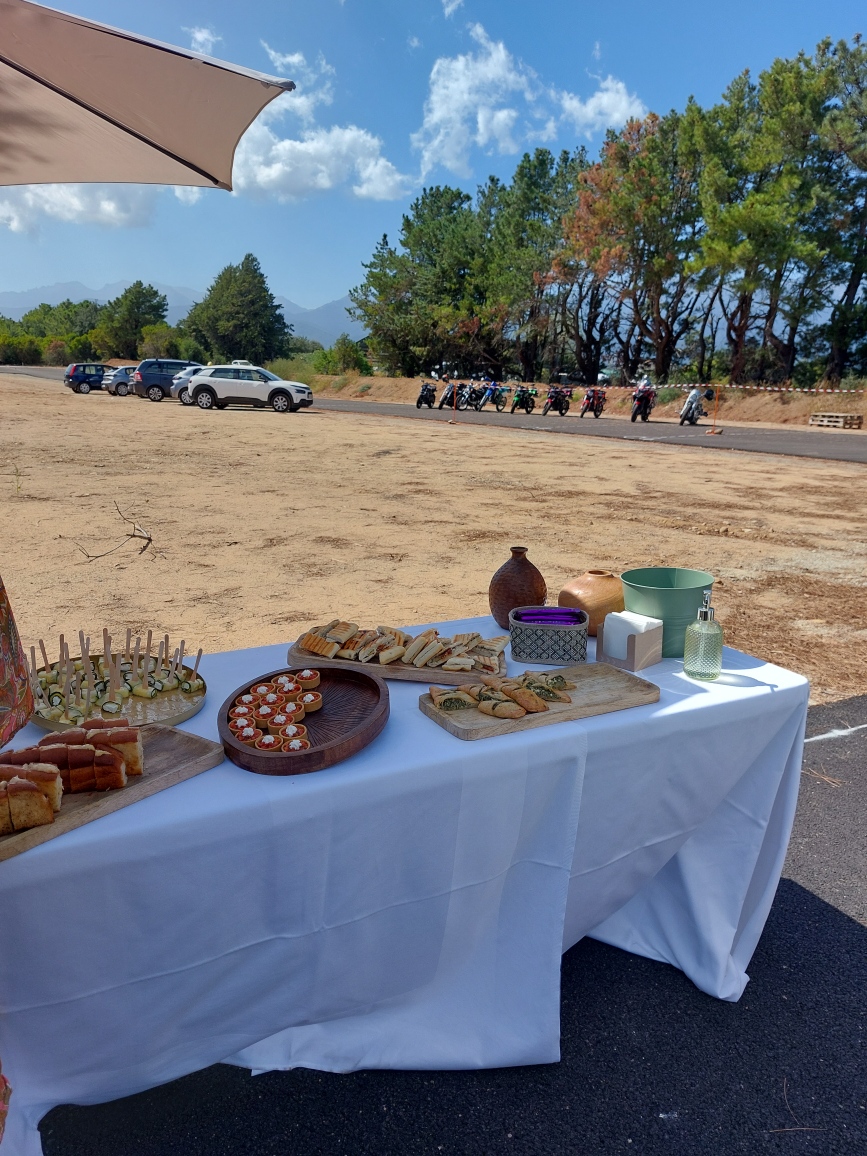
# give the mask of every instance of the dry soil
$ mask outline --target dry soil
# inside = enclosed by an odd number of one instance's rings
[[[715,601],[728,643],[806,674],[812,679],[814,702],[830,701],[863,691],[867,674],[867,470],[861,465],[747,454],[707,454],[693,448],[569,438],[523,430],[423,424],[398,418],[310,411],[289,415],[234,409],[213,413],[98,394],[79,398],[56,382],[5,376],[0,384],[0,567],[26,645],[83,629],[91,635],[152,628],[211,651],[291,640],[308,624],[340,615],[365,624],[402,624],[487,613],[487,583],[513,544],[526,544],[555,596],[564,581],[588,568],[672,564],[708,569],[716,575]],[[151,546],[129,539],[116,506],[153,536]]]

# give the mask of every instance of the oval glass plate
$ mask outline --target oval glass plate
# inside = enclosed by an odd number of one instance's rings
[[[295,753],[261,751],[235,738],[228,725],[228,713],[237,697],[256,683],[271,681],[282,673],[292,674],[304,669],[304,665],[280,669],[261,675],[237,688],[222,705],[218,713],[218,731],[228,758],[242,768],[259,774],[276,775],[294,775],[322,770],[353,755],[366,746],[382,731],[388,719],[390,707],[388,690],[383,680],[377,676],[325,662],[306,664],[320,672],[321,680],[316,690],[322,694],[323,704],[319,710],[302,718],[311,745],[308,750]]]

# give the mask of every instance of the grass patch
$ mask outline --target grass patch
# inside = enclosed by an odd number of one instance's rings
[[[312,354],[300,354],[290,358],[279,358],[267,364],[266,368],[283,379],[297,381],[309,386],[311,385],[314,377],[314,372],[311,362]]]
[[[672,402],[686,396],[683,389],[675,387],[664,387],[658,390],[657,400],[659,404],[664,404]]]

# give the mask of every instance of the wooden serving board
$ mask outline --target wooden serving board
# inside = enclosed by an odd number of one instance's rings
[[[166,727],[172,727],[191,718],[203,708],[206,698],[207,686],[203,678],[203,685],[201,690],[191,694],[184,693],[178,688],[172,691],[159,692],[153,699],[140,698],[131,694],[124,702],[119,716],[129,721],[131,726],[144,726],[150,724],[160,724]],[[59,732],[80,724],[63,723],[45,719],[34,712],[30,720],[44,730]],[[104,719],[112,717],[94,709],[91,716]],[[178,669],[184,671],[188,677],[192,677],[192,668],[184,665]],[[96,653],[92,658],[97,659],[102,656]]]
[[[429,694],[420,696],[419,705],[422,712],[454,736],[466,740],[487,738],[654,703],[661,697],[657,686],[637,676],[603,663],[592,663],[560,668],[546,673],[556,673],[577,684],[577,689],[565,691],[572,698],[572,703],[548,702],[548,711],[525,715],[518,719],[498,719],[484,714],[473,708],[463,711],[445,712],[435,707]]]
[[[53,823],[0,837],[0,862],[60,835],[161,791],[220,764],[225,756],[222,745],[189,733],[159,724],[150,724],[142,727],[144,775],[131,778],[125,788],[118,790],[64,794],[60,812],[55,815]]]
[[[227,756],[237,765],[254,773],[272,775],[295,775],[323,770],[353,755],[371,743],[386,726],[390,710],[389,692],[383,680],[374,674],[348,668],[351,664],[332,661],[319,661],[316,667],[322,677],[316,691],[322,694],[322,707],[300,720],[307,729],[311,749],[294,753],[262,751],[237,739],[228,726],[229,712],[237,697],[259,682],[269,682],[282,673],[296,673],[305,667],[304,662],[297,668],[270,672],[234,690],[219,709],[218,728]]]
[[[337,658],[326,660],[301,649],[296,641],[288,650],[287,659],[288,664],[298,669],[320,669],[320,664],[325,663],[370,674],[379,678],[420,682],[448,686],[459,686],[473,681],[486,672],[474,670],[448,672],[438,668],[420,668],[405,664],[398,660],[383,666],[378,663],[364,663],[351,660]],[[500,654],[499,659],[501,677],[507,674],[504,655]]]

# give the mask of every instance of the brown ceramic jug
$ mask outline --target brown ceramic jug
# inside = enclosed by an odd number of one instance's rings
[[[588,635],[596,636],[598,626],[609,612],[619,612],[624,610],[624,599],[621,578],[605,570],[590,570],[566,584],[560,592],[558,602],[560,606],[577,607],[585,611],[589,617]]]
[[[512,556],[493,576],[489,589],[489,602],[492,615],[500,627],[505,630],[509,629],[509,612],[519,606],[540,606],[545,604],[547,589],[545,581],[539,570],[526,558],[527,546],[510,547]]]

